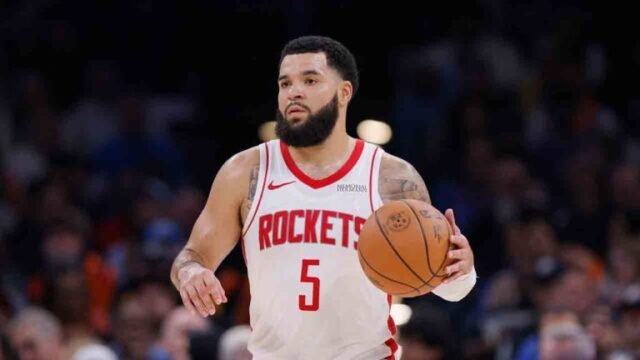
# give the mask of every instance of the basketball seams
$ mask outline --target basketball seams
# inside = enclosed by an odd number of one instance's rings
[[[441,269],[443,268],[447,261],[448,257],[446,256],[444,256],[441,264],[438,268],[435,276],[438,277],[445,277],[448,275],[438,275]],[[450,239],[452,234],[452,230],[450,226],[447,226],[447,227],[450,231],[449,230],[449,235],[447,238],[447,243],[448,241],[447,248],[448,249],[450,249],[451,245],[451,243]]]
[[[424,284],[428,283],[423,279],[414,271],[412,267],[407,264],[403,257],[399,254],[397,250],[393,245],[387,236],[381,224],[378,215],[378,214],[377,210],[374,214],[376,222],[380,231],[387,243],[396,255],[409,271],[419,279]]]
[[[442,262],[437,269],[435,273],[433,271],[431,267],[431,263],[428,254],[428,244],[426,240],[426,235],[422,223],[419,218],[417,214],[413,208],[407,201],[403,200],[401,201],[408,206],[415,215],[422,232],[423,238],[425,242],[425,246],[427,253],[427,261],[429,268],[429,270],[432,274],[431,278],[427,281],[428,283],[435,278],[442,278],[447,276],[446,274],[442,275],[439,275],[440,270],[442,269],[447,260],[447,255],[444,256]],[[448,244],[447,247],[448,249],[450,245],[450,241],[448,237],[447,239]],[[451,230],[449,233],[449,238],[451,235]],[[449,226],[446,227],[449,228]]]
[[[431,265],[430,259],[428,241],[427,243],[426,235],[422,222],[413,208],[406,200],[401,200],[411,211],[414,215],[417,221],[417,223],[421,233],[424,245],[428,268],[431,273],[432,276],[438,274],[433,272]]]
[[[385,279],[410,288],[414,290],[407,292],[408,293],[414,292],[415,291],[419,291],[420,288],[424,286],[425,285],[421,285],[421,286],[416,288],[416,287],[397,280],[390,278],[376,270],[366,259],[363,254],[362,251],[358,251],[359,257],[363,262],[364,260],[364,264],[376,273],[376,274]]]

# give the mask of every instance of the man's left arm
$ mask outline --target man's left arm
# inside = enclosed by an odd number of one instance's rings
[[[445,216],[453,230],[451,241],[454,246],[447,255],[455,261],[445,269],[448,275],[446,279],[431,292],[448,301],[458,301],[465,297],[475,285],[477,276],[474,266],[474,255],[469,243],[456,224],[453,209],[446,209]],[[404,160],[384,152],[381,160],[379,178],[379,192],[384,204],[393,200],[412,199],[423,201],[432,204],[427,188],[423,179],[413,166]]]

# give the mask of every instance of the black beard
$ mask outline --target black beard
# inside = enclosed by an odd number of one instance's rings
[[[278,108],[276,116],[276,135],[285,143],[294,147],[308,147],[317,145],[323,143],[332,132],[338,119],[338,98],[336,94],[331,101],[316,112],[312,114],[306,106],[305,108],[309,113],[308,118],[301,124],[297,125],[293,125],[285,119],[283,114]]]

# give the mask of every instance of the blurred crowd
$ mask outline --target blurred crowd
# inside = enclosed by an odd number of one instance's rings
[[[388,67],[388,89],[370,90],[378,75],[363,70],[363,90],[354,101],[353,123],[369,104],[391,123],[395,137],[384,149],[413,163],[425,179],[436,208],[455,208],[457,222],[472,243],[479,277],[477,287],[461,302],[451,304],[431,295],[403,300],[413,309],[410,320],[398,328],[404,359],[639,359],[640,353],[640,94],[619,84],[640,79],[640,43],[608,33],[608,20],[595,16],[598,10],[568,1],[563,7],[547,0],[530,4],[495,1],[478,3],[446,26],[425,14],[408,16],[414,33],[396,48],[391,43],[369,43],[369,54],[355,35],[330,34],[349,45],[367,70],[367,56],[382,55]],[[236,248],[217,273],[230,301],[208,320],[188,313],[168,280],[171,262],[186,240],[208,194],[208,186],[227,153],[216,146],[222,142],[210,125],[212,114],[233,113],[208,102],[208,95],[199,91],[195,77],[184,60],[169,62],[175,73],[163,76],[164,67],[154,62],[164,43],[157,38],[141,48],[112,45],[132,34],[111,24],[113,39],[103,34],[101,45],[88,46],[84,30],[95,26],[71,9],[78,3],[52,1],[9,2],[2,18],[0,58],[0,134],[0,359],[247,359],[249,289],[241,253]],[[121,26],[134,24],[135,14],[147,14],[145,26],[158,30],[175,27],[169,3],[146,1],[135,5],[122,1],[111,12],[124,14]],[[265,12],[259,1],[227,10],[237,16]],[[259,143],[254,129],[237,122],[245,137],[238,144]],[[358,1],[345,1],[340,8],[345,14],[358,15]],[[302,20],[291,25],[290,32],[315,30],[304,26]],[[274,40],[272,59],[288,37]],[[233,94],[232,105],[251,95],[245,93]],[[154,38],[153,31],[137,31],[134,36]],[[102,44],[115,53],[97,52]]]

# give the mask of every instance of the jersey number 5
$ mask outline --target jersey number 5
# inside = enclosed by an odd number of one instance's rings
[[[305,283],[309,283],[312,285],[312,289],[311,302],[307,304],[307,296],[303,295],[299,295],[299,309],[303,311],[317,311],[319,308],[319,297],[320,279],[316,277],[308,275],[308,271],[310,266],[319,266],[319,259],[303,259],[302,262],[300,282]]]

